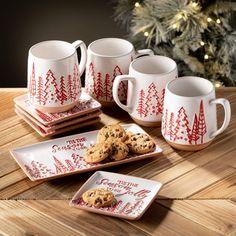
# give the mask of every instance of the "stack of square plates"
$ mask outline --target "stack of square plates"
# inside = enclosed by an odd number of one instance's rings
[[[82,127],[95,123],[100,121],[101,108],[101,104],[95,100],[85,92],[82,92],[80,99],[78,103],[75,107],[70,110],[64,112],[56,113],[48,113],[40,111],[30,104],[27,94],[19,96],[14,99],[15,105],[15,111],[19,117],[23,119],[26,122],[43,137],[56,135],[61,133]]]

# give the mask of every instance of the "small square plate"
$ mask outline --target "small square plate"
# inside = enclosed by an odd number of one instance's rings
[[[117,161],[109,161],[102,163],[87,163],[84,159],[84,152],[90,145],[97,142],[97,135],[99,130],[98,130],[88,132],[69,136],[50,140],[43,142],[15,149],[10,151],[11,154],[15,160],[26,174],[32,181],[56,178],[69,175],[96,170],[107,167],[109,167],[140,160],[160,155],[162,153],[162,149],[156,144],[156,148],[154,151],[144,154],[130,154],[124,159]],[[147,133],[142,128],[135,124],[125,124],[123,128],[134,133]]]
[[[108,172],[101,171],[97,171],[92,175],[78,191],[74,196],[70,202],[70,206],[89,211],[101,214],[132,220],[136,220],[140,218],[152,203],[163,185],[159,182],[136,177]],[[93,206],[88,206],[82,199],[82,194],[92,188],[106,188],[112,191],[115,197],[115,201],[111,206],[105,207],[97,208]]]
[[[50,137],[66,132],[77,129],[93,124],[97,123],[101,121],[101,118],[99,117],[93,117],[89,118],[86,120],[78,121],[77,123],[69,125],[65,127],[60,128],[51,130],[45,130],[40,126],[39,126],[31,119],[23,114],[20,109],[15,108],[15,113],[28,124],[40,135],[43,137]]]
[[[45,126],[45,125],[41,123],[36,119],[28,113],[19,107],[20,106],[15,105],[15,110],[23,115],[35,124],[41,128],[47,133],[49,133],[59,129],[67,127],[71,125],[77,124],[83,122],[83,123],[88,120],[91,120],[92,118],[96,118],[100,116],[102,112],[100,111],[102,110],[97,110],[90,113],[73,118],[69,120],[66,120],[56,124],[50,126],[50,125]]]
[[[101,108],[101,104],[94,99],[86,93],[82,92],[79,102],[75,107],[70,110],[64,112],[56,113],[50,113],[42,112],[32,106],[29,101],[28,98],[27,94],[22,95],[15,98],[14,99],[15,104],[28,113],[36,119],[41,123],[45,125],[53,125],[66,120],[70,119],[89,113],[93,111],[98,110]]]

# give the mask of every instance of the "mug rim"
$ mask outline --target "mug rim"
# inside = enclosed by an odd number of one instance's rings
[[[214,87],[212,83],[208,80],[204,78],[196,76],[181,76],[183,77],[179,77],[173,80],[168,82],[166,86],[166,90],[167,90],[173,95],[177,97],[186,98],[195,98],[193,99],[197,98],[201,98],[206,97],[213,93],[214,91]],[[201,95],[193,96],[188,96],[176,94],[175,92],[171,91],[170,87],[172,83],[178,82],[178,80],[189,80],[191,81],[193,79],[199,79],[203,81],[204,81],[209,84],[210,88],[211,87],[209,92]]]
[[[117,58],[125,56],[130,54],[134,51],[134,47],[132,43],[127,40],[120,38],[109,37],[107,38],[101,38],[94,41],[90,43],[88,47],[88,51],[92,53],[94,55],[99,56],[97,57],[112,58]],[[104,40],[117,40],[122,41],[126,43],[130,46],[131,46],[131,50],[128,52],[122,54],[114,55],[109,55],[93,52],[95,51],[91,49],[92,46],[97,43],[102,41],[106,41]]]
[[[59,61],[70,58],[72,56],[76,53],[76,49],[71,43],[61,40],[45,40],[47,41],[42,41],[37,43],[30,47],[29,52],[30,55],[35,58],[39,60],[46,61]],[[48,43],[50,42],[63,43],[70,47],[73,51],[73,52],[69,54],[70,55],[64,57],[58,58],[53,59],[40,57],[33,54],[32,50],[36,47],[40,45],[41,44]]]
[[[145,56],[134,59],[130,64],[130,68],[132,68],[132,70],[139,74],[144,75],[157,76],[155,75],[162,76],[169,74],[173,72],[177,69],[177,64],[172,58],[160,55],[147,55],[149,56]],[[160,58],[165,58],[171,61],[175,66],[174,68],[169,70],[169,71],[161,73],[147,73],[141,72],[141,71],[134,68],[134,64],[138,61],[147,59],[148,58],[157,58],[162,59]]]

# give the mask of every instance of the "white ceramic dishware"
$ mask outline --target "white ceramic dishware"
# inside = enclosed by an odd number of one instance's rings
[[[127,74],[129,66],[132,60],[140,56],[145,55],[153,55],[153,51],[149,49],[145,49],[136,51],[135,52],[133,44],[126,40],[118,38],[103,38],[95,41],[91,43],[88,47],[88,58],[86,66],[86,72],[85,87],[87,92],[105,106],[114,105],[114,101],[112,95],[112,88],[115,77],[122,74]],[[118,95],[121,101],[125,101],[127,96],[127,82],[122,82],[120,86]]]
[[[52,113],[65,111],[75,106],[79,99],[81,94],[81,84],[80,77],[84,71],[87,58],[87,51],[84,42],[80,40],[73,42],[72,44],[64,41],[54,40],[44,41],[34,45],[30,48],[28,58],[28,97],[31,104],[39,110]],[[79,64],[78,61],[76,49],[80,47],[81,51],[81,59]]]
[[[200,150],[208,146],[212,142],[214,138],[225,130],[230,122],[231,114],[230,102],[227,99],[215,97],[215,88],[211,82],[203,78],[191,76],[185,76],[172,81],[167,84],[166,89],[162,122],[162,134],[166,141],[172,146],[177,149],[192,151]],[[217,130],[217,120],[216,105],[219,104],[223,106],[225,113],[224,121],[221,127]]]
[[[130,64],[129,71],[129,75],[120,75],[116,77],[113,86],[113,97],[118,106],[129,113],[133,120],[137,123],[144,126],[160,126],[163,111],[163,107],[165,92],[165,87],[168,82],[174,79],[178,76],[177,66],[174,60],[167,57],[155,55],[156,56],[149,56],[141,57],[136,59]],[[122,104],[119,98],[119,85],[124,82],[128,80],[128,91],[127,104]]]
[[[47,126],[51,126],[67,120],[70,120],[76,117],[78,117],[92,112],[100,109],[102,105],[86,93],[82,91],[82,93],[79,102],[71,109],[63,112],[53,113],[44,112],[39,110],[32,105],[29,100],[27,94],[21,95],[15,98],[14,99],[15,104],[34,118],[39,122],[44,125]]]
[[[162,149],[157,145],[154,151],[144,154],[139,155],[137,154],[129,154],[125,159],[118,161],[109,161],[98,163],[89,163],[84,160],[84,154],[86,149],[92,144],[97,143],[97,135],[99,130],[94,130],[96,131],[87,132],[51,140],[15,149],[10,151],[12,156],[29,178],[33,181],[45,179],[51,179],[69,175],[76,174],[122,164],[140,160],[160,155],[162,153]],[[147,133],[136,124],[127,124],[122,126],[124,129],[133,133]]]
[[[141,218],[141,217],[155,199],[162,186],[160,182],[132,176],[102,171],[96,171],[86,182],[78,191],[74,196],[70,202],[70,206],[78,208],[84,210],[100,214],[132,220],[137,220]],[[83,193],[92,188],[106,188],[112,191],[115,199],[111,206],[97,208],[89,205],[85,203],[81,197]]]

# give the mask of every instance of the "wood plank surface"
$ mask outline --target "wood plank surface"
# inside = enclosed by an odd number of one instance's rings
[[[0,200],[0,235],[140,235],[236,235],[236,95],[236,88],[222,88],[217,90],[217,97],[223,97],[229,99],[232,111],[232,118],[229,126],[226,131],[217,137],[210,146],[203,150],[196,152],[188,152],[175,150],[164,141],[161,135],[160,128],[144,128],[156,141],[163,150],[163,155],[137,162],[106,169],[108,171],[132,175],[163,182],[163,187],[158,197],[140,220],[136,221],[127,221],[86,212],[69,207],[68,202],[81,185],[94,173],[92,172],[61,178],[49,181],[42,181],[34,182],[30,181],[10,155],[9,149],[40,142],[49,139],[40,137],[35,131],[14,114],[14,107],[13,98],[22,94],[26,93],[26,89],[0,89]],[[103,109],[102,120],[97,124],[57,136],[58,137],[100,129],[103,125],[116,121],[123,123],[133,123],[127,113],[116,107],[112,109]],[[223,121],[224,113],[222,107],[217,107],[219,126]]]

